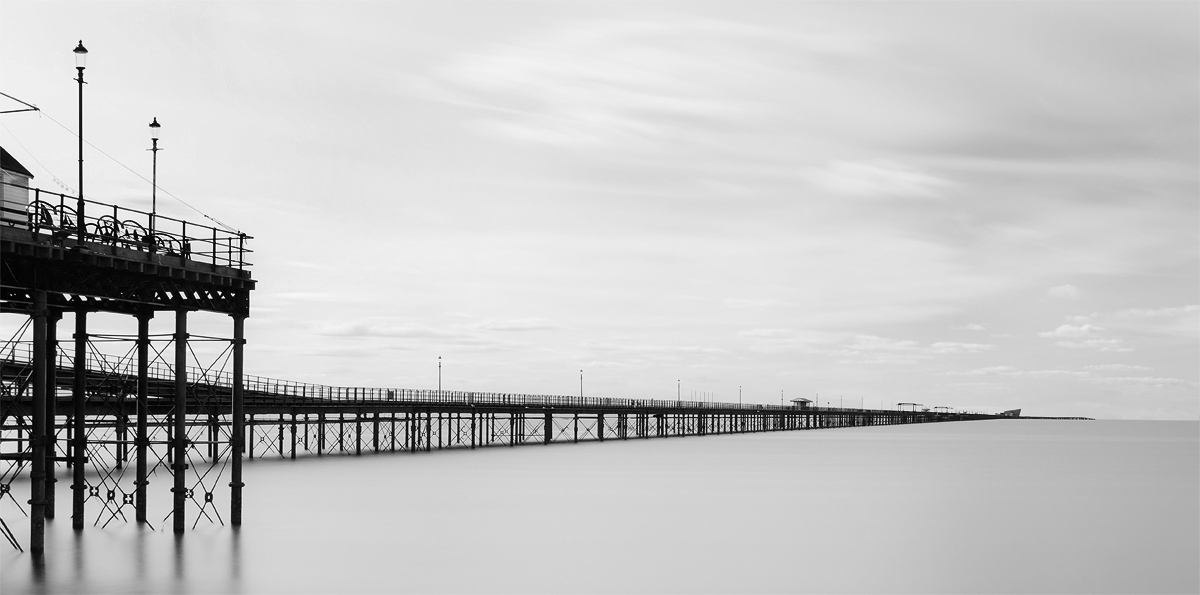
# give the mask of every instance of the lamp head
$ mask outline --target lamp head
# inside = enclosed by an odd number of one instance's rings
[[[74,51],[76,59],[76,66],[81,69],[86,67],[86,63],[88,51],[83,45],[81,39]]]
[[[151,133],[152,140],[158,140],[160,135],[160,130],[161,126],[157,121],[156,116],[149,125]]]

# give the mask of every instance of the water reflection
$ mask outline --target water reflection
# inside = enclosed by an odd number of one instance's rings
[[[235,585],[240,583],[241,579],[241,556],[240,527],[231,527],[230,534],[230,577]]]
[[[1141,426],[1098,422],[1081,425],[1013,421],[750,435],[410,455],[326,458],[247,465],[257,487],[247,498],[247,524],[241,528],[203,523],[178,537],[165,522],[160,529],[131,524],[72,531],[68,519],[48,524],[45,561],[12,551],[0,552],[0,592],[166,593],[171,592],[439,592],[560,591],[588,576],[586,590],[606,592],[859,592],[1054,591],[1197,592],[1197,535],[1177,528],[1200,526],[1198,424]],[[950,560],[937,574],[928,572],[929,560]],[[18,536],[28,534],[28,521],[10,524]],[[169,510],[169,492],[151,510]],[[1152,555],[1138,544],[1163,543]],[[348,506],[346,486],[355,486],[353,506]],[[585,528],[608,524],[614,530],[595,532]],[[1014,571],[991,573],[997,565]]]
[[[73,573],[74,579],[76,584],[81,584],[86,576],[85,569],[84,537],[83,530],[77,530],[73,529],[72,534],[71,551],[72,549]]]
[[[139,583],[144,583],[146,578],[146,538],[147,528],[143,525],[139,524],[135,533],[134,544],[134,553],[135,575]]]
[[[178,587],[182,587],[185,576],[184,567],[185,569],[184,546],[184,534],[180,533],[172,533],[174,544],[174,554],[173,561],[174,577]]]
[[[45,553],[33,554],[25,554],[31,556],[31,563],[32,583],[36,588],[34,592],[41,593],[46,592],[45,587],[46,576],[45,557]]]

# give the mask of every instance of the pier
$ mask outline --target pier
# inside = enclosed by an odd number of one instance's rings
[[[514,446],[956,421],[997,417],[948,411],[823,408],[798,400],[793,406],[316,385],[249,375],[243,370],[244,326],[256,282],[250,275],[249,235],[88,200],[85,217],[72,208],[72,197],[5,182],[5,193],[26,193],[24,209],[4,208],[0,312],[21,315],[24,322],[0,348],[0,495],[25,510],[11,486],[23,474],[29,478],[30,551],[43,551],[45,523],[60,511],[58,483],[69,480],[71,520],[75,530],[120,521],[172,527],[179,534],[201,522],[242,524],[243,458],[282,458]],[[230,335],[221,337],[189,335],[188,320],[201,314],[230,317]],[[128,334],[90,334],[87,317],[94,312],[124,314],[130,319]],[[149,515],[146,494],[152,484],[172,493],[172,509],[160,520]],[[214,361],[198,361],[191,343],[214,340],[225,347]],[[156,315],[174,316],[175,333],[151,336],[148,322]],[[96,343],[127,343],[126,356],[103,355]],[[75,325],[68,341],[62,322],[69,318]]]

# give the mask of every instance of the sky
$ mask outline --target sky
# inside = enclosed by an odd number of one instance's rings
[[[838,406],[894,407],[899,401],[986,412],[1022,408],[1027,415],[1157,419],[1200,419],[1200,5],[1193,2],[157,2],[7,2],[0,6],[0,90],[43,111],[0,115],[0,143],[35,175],[34,186],[71,194],[77,186],[75,44],[81,40],[90,52],[85,78],[86,195],[91,199],[149,210],[149,120],[161,122],[158,212],[203,223],[202,213],[254,236],[252,313],[247,325],[246,373],[329,385],[435,388],[450,390],[758,402],[805,397]],[[229,337],[228,317],[193,314],[193,329]],[[134,319],[113,316],[92,324],[133,334]],[[5,336],[21,320],[5,315]]]

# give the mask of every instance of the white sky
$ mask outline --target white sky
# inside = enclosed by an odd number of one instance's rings
[[[255,237],[248,373],[337,385],[435,388],[440,355],[445,389],[578,394],[580,368],[588,395],[645,398],[699,395],[768,403],[800,396],[872,406],[907,401],[958,408],[1117,418],[1198,418],[1200,409],[1200,7],[1197,3],[631,2],[44,3],[8,0],[0,8],[0,90],[42,107],[45,112],[1,115],[0,142],[51,191],[76,186],[76,141],[50,117],[74,130],[77,106],[72,49],[81,38],[89,50],[85,138],[149,178],[149,119],[162,123],[159,187]],[[149,184],[89,147],[85,190],[95,200],[149,208]],[[202,221],[198,215],[160,193],[160,213]],[[227,320],[209,315],[214,332],[229,333]]]

